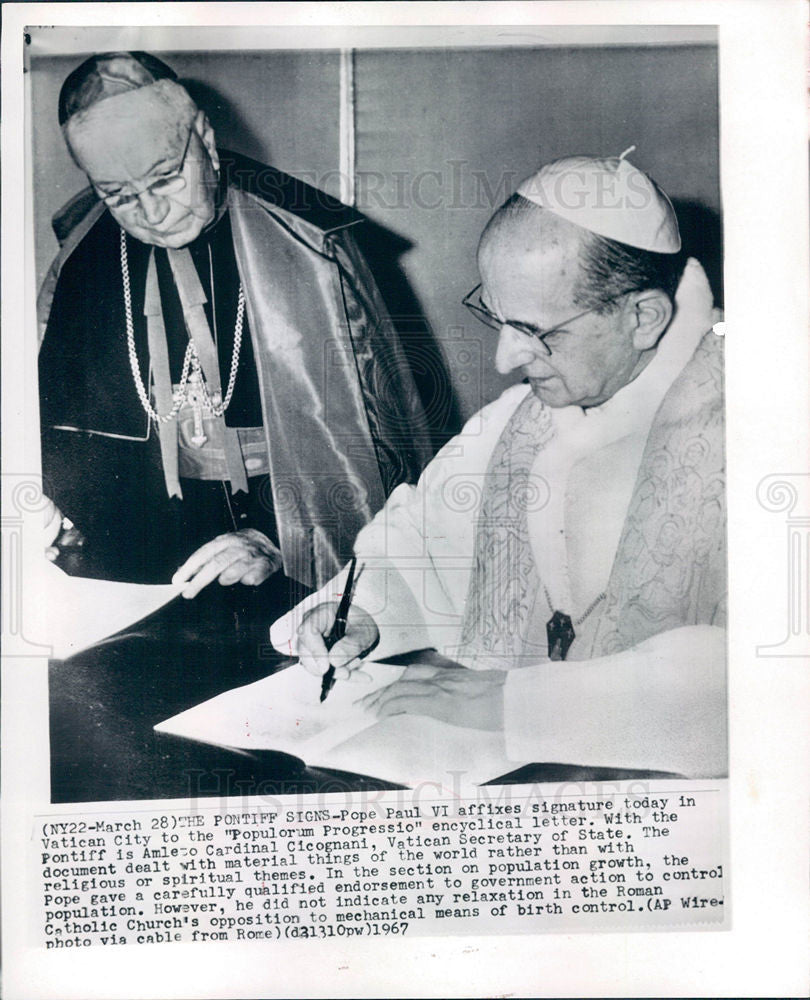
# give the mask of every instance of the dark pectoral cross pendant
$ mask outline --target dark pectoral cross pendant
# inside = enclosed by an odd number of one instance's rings
[[[187,401],[191,405],[193,413],[193,434],[191,438],[191,443],[198,448],[205,444],[207,437],[204,432],[203,415],[204,398],[201,385],[202,377],[199,371],[193,371],[189,377],[187,391]]]
[[[568,651],[575,637],[575,633],[571,617],[560,611],[554,611],[552,617],[546,624],[549,660],[560,661],[565,660]]]

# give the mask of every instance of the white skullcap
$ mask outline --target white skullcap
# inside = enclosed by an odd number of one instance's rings
[[[561,159],[548,164],[522,182],[516,191],[519,195],[574,224],[607,238],[641,249],[662,253],[677,253],[682,246],[675,211],[668,197],[650,177],[629,163],[624,157],[636,147],[632,147],[618,157],[602,158],[578,156]]]

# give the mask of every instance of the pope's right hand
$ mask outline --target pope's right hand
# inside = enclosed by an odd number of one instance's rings
[[[297,644],[300,663],[310,672],[318,676],[324,674],[331,664],[335,666],[335,680],[348,679],[361,665],[362,659],[379,643],[379,630],[373,618],[363,609],[355,604],[351,606],[348,615],[345,635],[328,651],[324,639],[331,631],[339,605],[337,601],[321,603],[306,613],[297,632]]]

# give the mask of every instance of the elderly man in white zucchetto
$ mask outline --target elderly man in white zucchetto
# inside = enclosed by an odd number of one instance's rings
[[[400,680],[365,697],[380,716],[419,712],[459,726],[504,731],[508,756],[515,761],[557,761],[705,777],[725,775],[725,539],[722,341],[711,329],[718,318],[704,271],[695,258],[683,262],[676,214],[667,196],[623,155],[611,158],[572,157],[549,164],[527,179],[486,225],[477,253],[481,282],[464,301],[497,334],[496,368],[526,376],[484,409],[430,463],[416,486],[401,485],[355,542],[355,554],[363,564],[344,638],[328,651],[325,645],[343,575],[274,624],[270,635],[278,648],[297,652],[306,668],[318,674],[335,665],[338,684],[359,671],[373,673],[375,660],[421,649]]]

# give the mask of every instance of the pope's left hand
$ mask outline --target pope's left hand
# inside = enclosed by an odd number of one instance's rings
[[[459,666],[440,666],[417,664],[408,667],[400,680],[365,697],[361,702],[382,717],[405,713],[426,715],[457,726],[493,731],[503,728],[503,690],[507,672],[498,670],[478,671]]]
[[[218,536],[195,551],[175,573],[172,579],[172,584],[184,586],[182,597],[192,598],[216,578],[222,586],[238,583],[257,587],[282,566],[281,552],[263,533],[255,529],[243,529]]]

